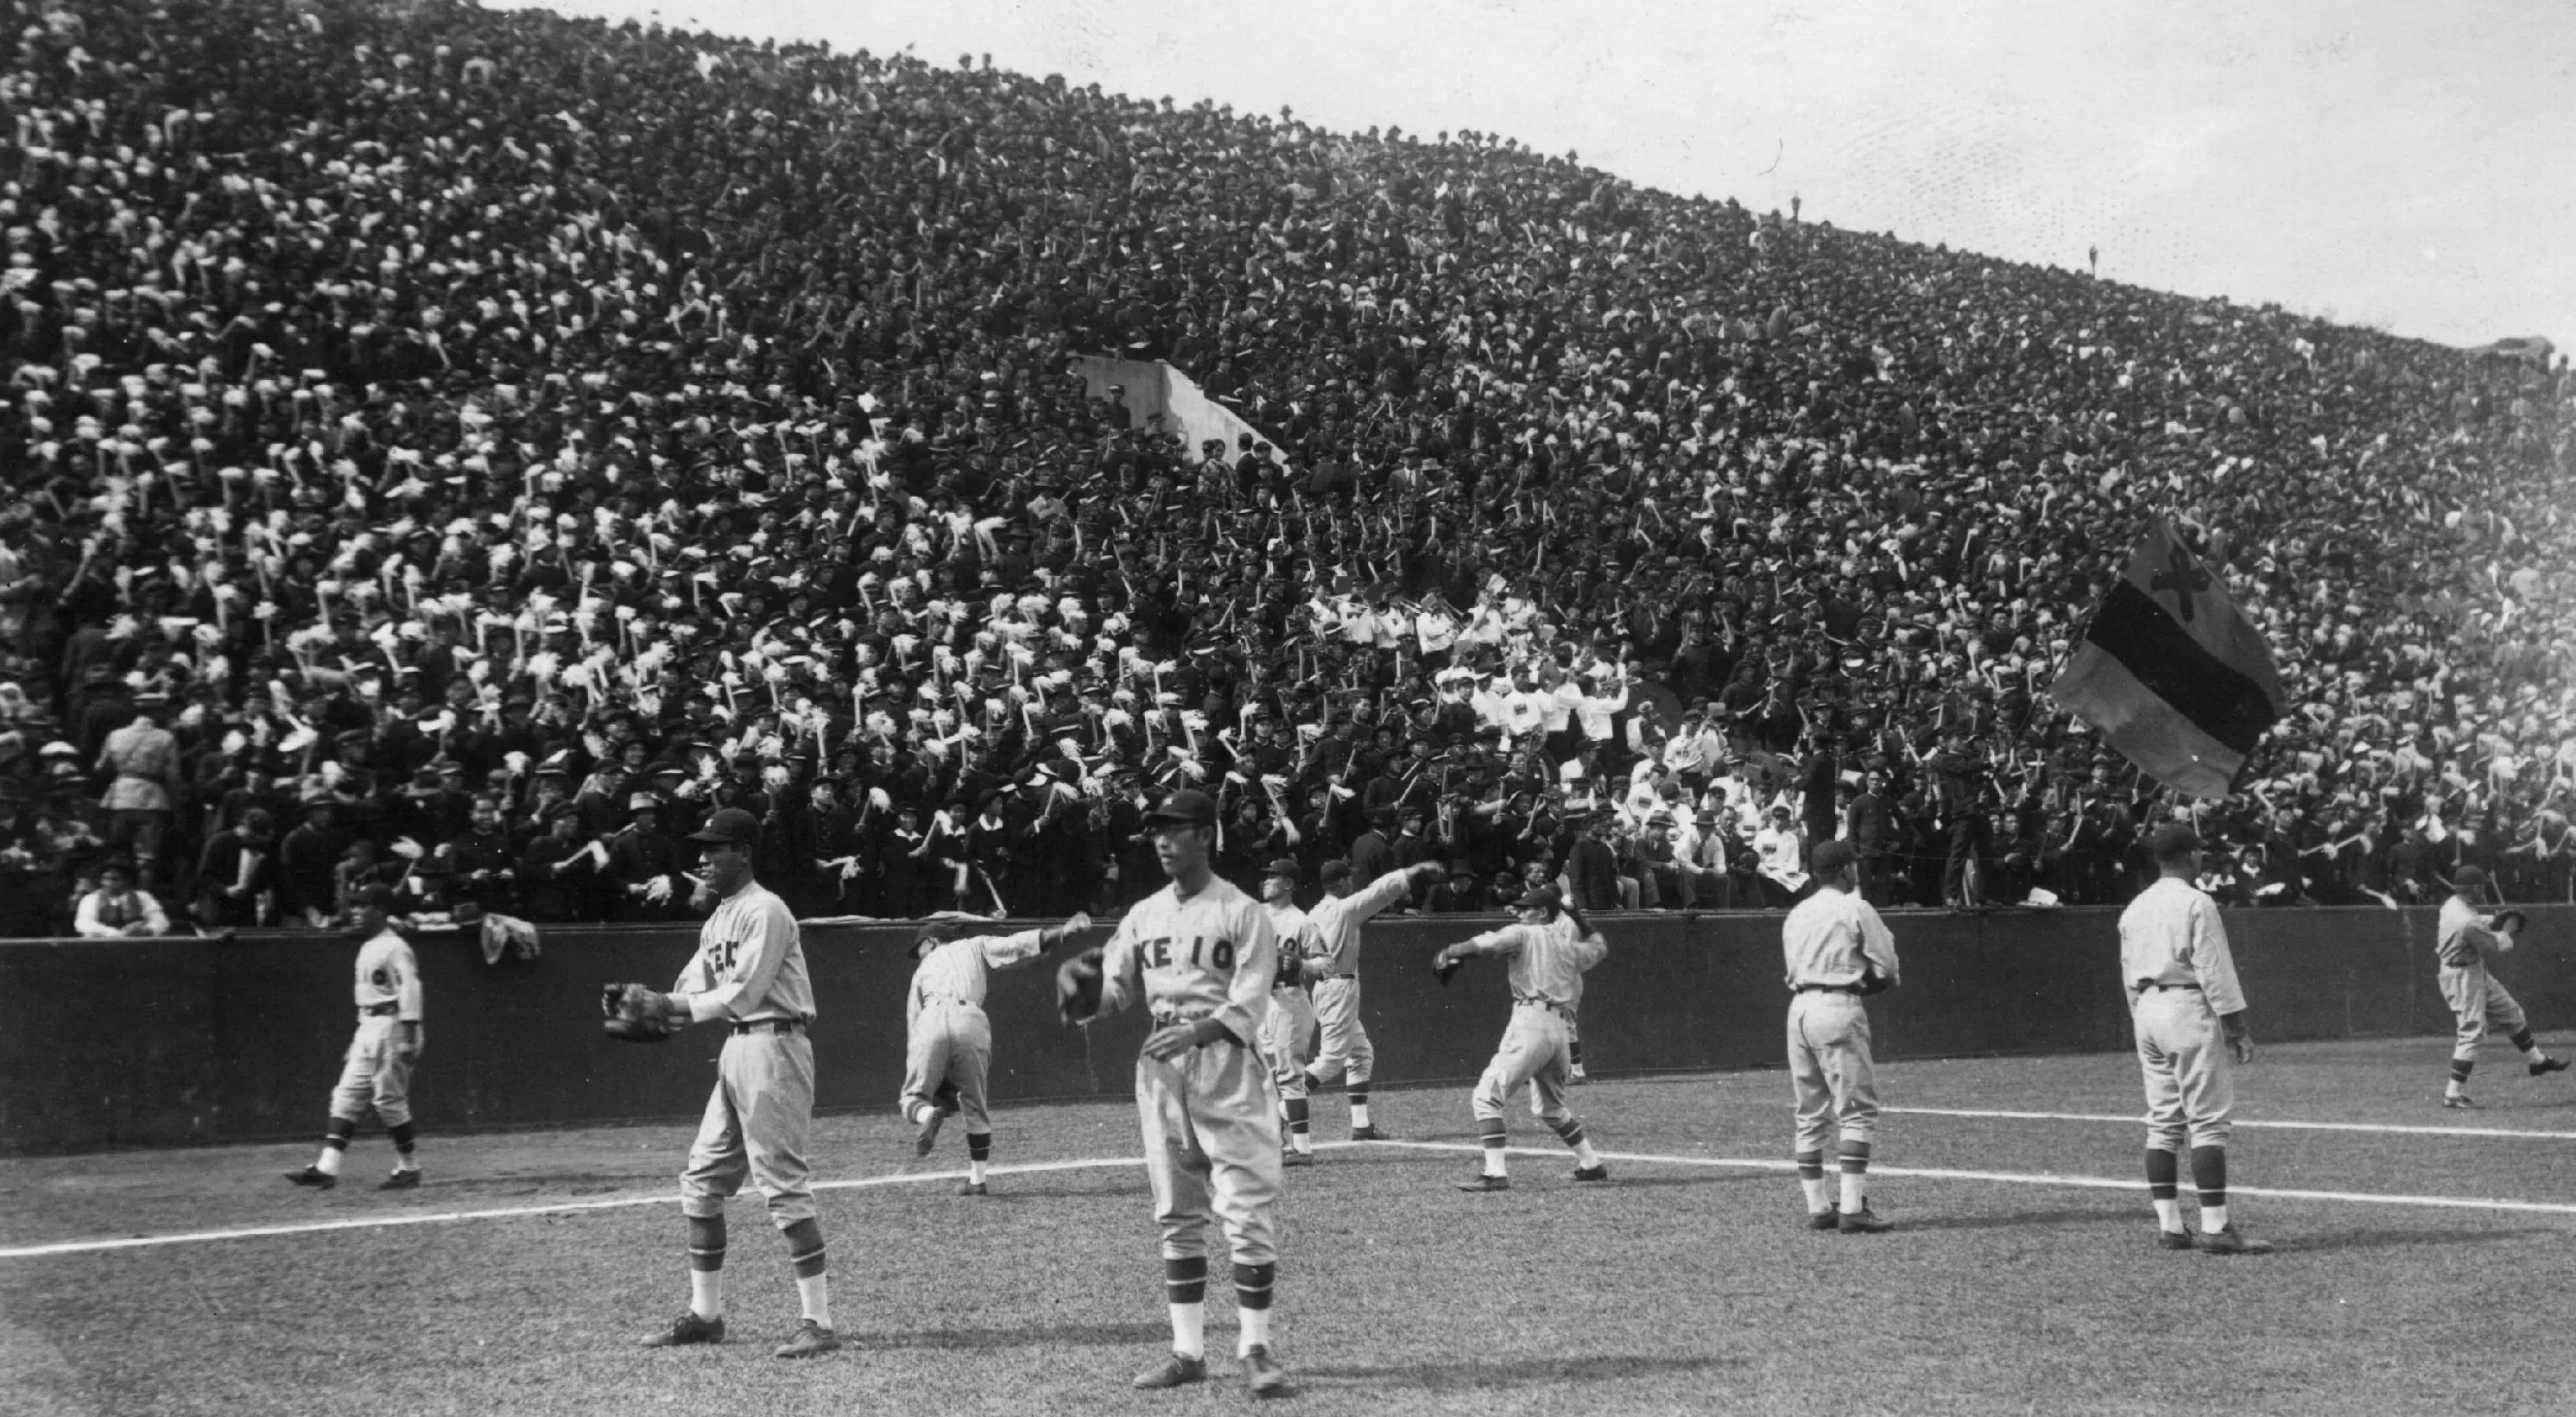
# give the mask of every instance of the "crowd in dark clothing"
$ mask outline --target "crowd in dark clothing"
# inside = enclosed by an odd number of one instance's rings
[[[1798,896],[1813,843],[1852,838],[1873,899],[1931,906],[2125,900],[2154,822],[2187,814],[2213,842],[2211,886],[2246,904],[2425,902],[2474,861],[2514,900],[2568,900],[2576,781],[2569,365],[2540,353],[2488,356],[1641,189],[1489,134],[1330,133],[1293,119],[1132,100],[1046,77],[446,4],[89,0],[23,26],[0,76],[5,172],[0,425],[0,857],[58,930],[100,862],[123,857],[183,915],[212,927],[319,920],[357,883],[544,921],[685,919],[693,824],[729,804],[763,819],[760,872],[807,915],[1053,914],[1117,908],[1159,883],[1138,826],[1156,796],[1186,784],[1221,799],[1221,867],[1446,864],[1416,909],[1490,911],[1530,880],[1562,879],[1587,908],[1774,908]],[[2189,804],[2141,779],[2046,697],[2053,669],[2150,514],[2169,515],[2269,639],[2295,703],[2225,802]],[[1188,447],[1121,397],[1089,398],[1070,358],[1167,359],[1274,443]]]

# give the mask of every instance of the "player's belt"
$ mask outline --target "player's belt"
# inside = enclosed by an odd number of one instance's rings
[[[1354,980],[1358,977],[1356,971],[1351,972],[1327,974],[1319,977],[1324,980]]]
[[[806,1028],[806,1021],[801,1019],[767,1019],[734,1023],[730,1029],[734,1035],[769,1033],[784,1035],[796,1033]]]
[[[2196,983],[2168,983],[2145,980],[2140,980],[2132,988],[2132,994],[2141,994],[2150,990],[2162,992],[2170,990],[2181,991],[2202,992],[2202,986]]]
[[[1576,1016],[1573,1008],[1553,999],[1536,996],[1516,996],[1514,1002],[1516,1006],[1543,1007],[1570,1020]]]
[[[1813,983],[1794,986],[1796,993],[1840,993],[1857,997],[1862,994],[1857,985],[1843,985]]]
[[[918,995],[925,1006],[935,1003],[943,1003],[968,1007],[981,1007],[975,1001],[956,995],[924,990]]]
[[[364,1006],[360,1011],[362,1016],[371,1017],[391,1016],[398,1013],[399,1004],[388,1002]]]
[[[1185,1024],[1192,1025],[1217,1016],[1213,1010],[1193,1013],[1156,1012],[1151,1015],[1151,1021],[1156,1029]],[[1242,1041],[1230,1028],[1222,1030],[1218,1038],[1211,1040],[1211,1046],[1216,1043],[1231,1043],[1242,1047]]]

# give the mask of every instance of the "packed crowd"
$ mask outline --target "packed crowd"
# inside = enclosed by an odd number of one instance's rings
[[[0,406],[0,858],[27,929],[66,930],[112,861],[183,919],[214,927],[321,919],[353,885],[393,882],[423,911],[471,906],[543,920],[674,918],[686,908],[684,834],[720,805],[764,819],[761,872],[807,914],[1050,914],[1117,907],[1156,881],[1136,826],[1156,795],[1189,784],[1219,796],[1232,875],[1283,855],[1368,876],[1424,858],[1449,868],[1417,909],[1490,910],[1530,879],[1561,879],[1586,908],[1777,907],[1804,888],[1804,852],[1845,836],[1882,904],[2116,902],[2152,873],[2137,844],[2153,821],[2189,813],[2215,842],[2213,886],[2246,903],[2425,901],[2474,860],[2514,899],[2569,899],[2576,759],[2567,361],[2485,356],[1643,190],[1486,134],[1326,133],[1297,120],[1110,96],[1056,79],[447,5],[90,0],[25,23],[1,75],[6,403]],[[2151,510],[2173,516],[2272,642],[2297,704],[2225,803],[2177,803],[2046,699],[2052,668]],[[1194,447],[1064,371],[1084,352],[1170,360],[1277,444]]]

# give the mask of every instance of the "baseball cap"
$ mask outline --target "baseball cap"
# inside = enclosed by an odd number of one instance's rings
[[[395,895],[391,887],[377,883],[358,886],[350,892],[347,899],[350,906],[362,908],[390,909],[395,902]]]
[[[1352,872],[1348,860],[1336,859],[1324,863],[1319,869],[1319,882],[1326,884],[1348,878]]]
[[[1193,789],[1185,789],[1172,794],[1144,816],[1148,823],[1174,823],[1205,826],[1213,826],[1218,818],[1215,803],[1207,794]]]
[[[689,834],[690,841],[706,844],[756,845],[760,834],[758,821],[750,812],[737,808],[726,808],[713,813],[699,831]]]
[[[2452,880],[2455,888],[2487,885],[2490,878],[2483,868],[2475,865],[2463,865],[2454,873]]]
[[[1295,859],[1283,857],[1270,860],[1264,868],[1263,875],[1268,876],[1281,877],[1296,881],[1302,878],[1302,867]]]
[[[923,926],[918,933],[911,949],[912,956],[917,959],[923,956],[930,949],[960,937],[961,927],[953,922],[938,922]]]
[[[1562,908],[1562,893],[1553,885],[1542,885],[1524,893],[1513,902],[1514,910],[1531,909],[1556,910]]]
[[[1814,849],[1811,860],[1812,872],[1818,876],[1828,876],[1851,864],[1856,858],[1855,848],[1847,841],[1837,839],[1821,843]]]
[[[2173,861],[2201,848],[2201,842],[2195,830],[2187,823],[2169,822],[2157,826],[2150,835],[2149,844],[2152,857],[2159,862]]]

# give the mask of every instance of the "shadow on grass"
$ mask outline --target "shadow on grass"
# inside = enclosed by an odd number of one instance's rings
[[[931,1329],[906,1332],[860,1334],[862,1347],[884,1349],[985,1350],[1057,1344],[1079,1347],[1156,1345],[1169,1346],[1171,1330],[1163,1324],[1069,1324],[985,1329]]]
[[[2527,1227],[2507,1230],[2479,1231],[2439,1230],[2356,1230],[2317,1236],[2305,1236],[2281,1243],[2281,1252],[2299,1254],[2423,1245],[2485,1244],[2564,1234],[2560,1230],[2543,1227]]]
[[[1526,1359],[1492,1362],[1429,1363],[1416,1365],[1296,1367],[1291,1370],[1292,1381],[1302,1387],[1412,1388],[1433,1391],[1512,1387],[1551,1382],[1600,1382],[1668,1374],[1697,1374],[1748,1367],[1748,1360],[1719,1356],[1603,1355],[1563,1359]]]
[[[1936,1216],[1917,1219],[1909,1217],[1898,1219],[1900,1230],[1923,1231],[1968,1231],[2085,1222],[2099,1222],[2117,1217],[2115,1212],[2103,1209],[2058,1209],[2003,1215],[1973,1216]],[[2153,1226],[2152,1214],[2139,1218],[2142,1227]]]

